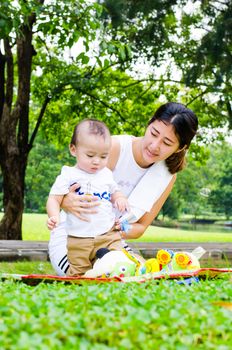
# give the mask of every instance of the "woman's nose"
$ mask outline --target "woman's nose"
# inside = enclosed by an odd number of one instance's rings
[[[160,149],[161,141],[162,140],[157,139],[153,141],[150,146],[150,150],[155,150]]]

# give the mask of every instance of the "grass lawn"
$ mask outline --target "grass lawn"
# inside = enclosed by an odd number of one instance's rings
[[[0,273],[19,274],[56,274],[52,267],[50,262],[42,261],[16,261],[12,262],[0,262]]]
[[[143,236],[138,239],[142,242],[147,242],[151,241],[156,242],[209,242],[232,242],[232,233],[210,232],[191,231],[187,230],[182,230],[174,228],[166,228],[153,226],[149,226]]]
[[[41,283],[35,287],[31,287],[19,282],[8,281],[0,282],[0,330],[0,336],[1,348],[5,350],[27,350],[31,349],[40,350],[74,349],[87,350],[187,350],[230,350],[232,342],[232,295],[231,280],[227,279],[207,280],[187,286],[178,284],[174,281],[153,281],[141,284],[132,283],[128,284],[117,283],[76,285],[65,285],[60,283],[50,284]]]
[[[49,231],[46,226],[47,215],[45,214],[40,214],[24,213],[23,216],[22,233],[23,231],[23,240],[32,240],[45,241],[49,240]]]
[[[150,226],[146,231],[143,236],[135,241],[152,242],[182,242],[186,241],[191,242],[232,242],[232,233],[228,232],[229,233],[213,232],[204,232],[184,230],[169,228]],[[46,227],[46,222],[47,214],[27,214],[27,213],[23,215],[23,240],[49,240],[49,231]]]
[[[11,280],[0,281],[0,339],[1,349],[8,350],[56,350],[60,349],[97,350],[193,350],[231,350],[232,336],[232,278],[230,274],[219,279],[201,280],[190,285],[181,285],[173,280],[151,281],[142,284],[134,283],[115,283],[72,285],[60,283],[47,284],[43,283],[33,287]],[[185,231],[154,227],[149,227],[145,234],[140,240],[155,241],[183,241],[192,240],[199,241],[203,236],[204,240],[228,241],[229,234],[210,234]],[[25,214],[23,222],[23,238],[29,240],[48,240],[49,233],[45,225],[46,215],[36,214]],[[55,273],[48,262],[23,262],[11,263],[1,262],[0,267],[0,272],[17,273]]]

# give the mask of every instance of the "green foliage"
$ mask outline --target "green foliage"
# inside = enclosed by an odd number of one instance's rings
[[[117,283],[76,285],[50,284],[41,283],[36,288],[12,281],[0,282],[0,289],[1,294],[0,307],[1,327],[0,338],[2,349],[27,349],[31,348],[40,350],[49,349],[69,349],[124,350],[151,350],[155,349],[166,350],[179,349],[177,350],[209,349],[230,350],[232,338],[231,331],[231,310],[215,304],[220,301],[231,302],[232,295],[231,282],[227,279],[207,280],[187,286],[179,285],[174,281],[153,281],[141,284],[131,283],[125,284]]]
[[[210,147],[211,156],[207,164],[208,187],[210,191],[209,192],[208,201],[215,213],[223,213],[229,219],[232,214],[231,210],[232,206],[232,189],[231,166],[231,157],[232,147],[230,143],[226,143],[222,141],[223,142],[216,143]]]
[[[231,67],[232,30],[231,21],[231,2],[202,1],[199,9],[188,14],[183,14],[181,23],[182,29],[181,33],[182,37],[181,43],[173,48],[175,49],[174,56],[176,62],[183,72],[183,79],[187,86],[194,87],[199,89],[198,101],[206,116],[208,113],[208,123],[212,126],[216,124],[220,125],[227,120],[230,130],[232,126],[231,99],[231,76],[232,72]],[[200,33],[201,37],[194,37],[194,28]],[[210,118],[214,118],[214,122],[211,124]],[[209,102],[213,99],[213,103]]]
[[[218,178],[218,184],[216,188],[211,191],[209,198],[209,200],[213,207],[216,213],[217,212],[222,213],[226,215],[227,219],[229,219],[232,214],[232,166],[231,161],[230,163],[226,163],[222,169],[221,173]]]
[[[171,196],[168,197],[161,210],[161,211],[163,218],[166,216],[170,218],[171,219],[177,219],[179,215],[180,210],[179,199],[175,192],[172,192]]]
[[[41,136],[38,139],[38,140],[31,152],[27,168],[26,180],[25,195],[25,211],[33,212],[37,212],[41,213],[46,211],[45,205],[51,186],[55,179],[59,174],[63,165],[73,165],[74,163],[72,158],[69,154],[68,145],[63,149],[58,149],[51,145],[48,145],[46,140],[43,140]]]
[[[57,43],[59,47],[72,47],[75,42],[81,37],[88,39],[95,39],[95,32],[99,27],[99,22],[96,20],[101,13],[101,6],[95,3],[89,4],[83,0],[78,1],[72,0],[60,2],[55,0],[49,4],[45,4],[44,1],[36,1],[32,0],[15,3],[5,0],[1,4],[1,13],[0,17],[1,21],[1,27],[5,29],[1,33],[1,38],[9,38],[9,33],[16,33],[16,35],[21,36],[21,27],[29,24],[30,16],[35,15],[36,17],[36,32],[39,33],[38,40],[42,40],[46,37],[53,44]],[[89,30],[86,32],[86,25],[88,25]]]
[[[189,162],[185,170],[178,174],[176,184],[176,188],[175,190],[180,198],[182,206],[182,212],[191,214],[195,218],[204,212],[206,208],[205,207],[207,203],[207,199],[203,196],[201,196],[201,189],[207,186],[207,172],[205,172],[205,168],[196,164],[195,162]]]
[[[202,21],[205,15],[204,19],[212,29],[206,32],[201,39],[200,44],[196,49],[192,56],[191,60],[193,64],[187,75],[187,79],[188,83],[195,82],[200,78],[204,76],[204,79],[213,82],[214,82],[215,89],[217,85],[219,91],[223,83],[228,81],[231,71],[230,58],[230,54],[229,50],[232,44],[231,37],[231,9],[232,11],[231,3],[217,4],[220,6],[214,6],[214,1],[209,1],[201,7],[201,16],[200,21]],[[190,23],[187,24],[188,26],[195,21],[195,14],[191,14]],[[205,29],[202,22],[202,30]],[[184,17],[183,22],[184,24]]]
[[[88,76],[88,71],[84,70],[77,70],[70,68],[60,79],[60,86],[62,86],[63,91],[62,95],[54,95],[46,110],[46,118],[41,126],[44,133],[48,139],[59,144],[68,144],[75,124],[82,119],[90,117],[102,120],[110,127],[111,133],[115,134],[124,133],[133,133],[135,135],[141,135],[144,131],[149,119],[153,114],[155,109],[158,104],[153,97],[157,96],[157,91],[146,84],[142,82],[137,81],[126,74],[109,68],[104,72],[100,69],[95,69]],[[38,99],[40,99],[47,84],[49,84],[51,72],[48,72],[41,78],[36,79],[33,84]]]
[[[146,56],[151,63],[159,66],[164,58],[168,47],[171,43],[169,35],[175,30],[176,18],[173,6],[178,2],[174,0],[170,1],[133,1],[129,0],[116,2],[111,0],[100,2],[104,4],[106,11],[102,13],[106,24],[111,18],[112,29],[112,33],[123,42],[128,43],[129,41],[133,55],[133,60],[136,61],[141,55],[141,53]]]
[[[214,127],[229,124],[232,128],[231,87],[231,50],[232,46],[231,17],[231,2],[209,1],[194,1],[190,4],[188,0],[174,1],[123,1],[105,0],[103,2],[107,10],[103,13],[106,23],[111,17],[113,33],[122,41],[130,43],[134,63],[141,58],[149,65],[155,68],[150,70],[150,79],[160,79],[160,89],[164,88],[164,94],[168,100],[170,95],[167,91],[167,83],[178,87],[178,82],[191,89],[185,89],[186,101],[193,109],[198,106],[201,125]],[[159,73],[158,67],[165,68]],[[177,91],[173,99],[178,99]]]
[[[38,149],[38,145],[34,143],[39,129],[41,129],[46,139],[60,145],[67,145],[74,125],[80,120],[87,117],[94,117],[105,121],[110,127],[112,133],[131,133],[141,136],[149,118],[161,101],[174,100],[185,103],[195,110],[199,118],[201,126],[214,128],[223,126],[232,119],[230,99],[231,90],[230,81],[231,67],[229,63],[231,42],[230,15],[231,4],[224,3],[215,9],[213,1],[203,2],[197,13],[186,14],[184,7],[188,0],[152,1],[89,1],[83,0],[53,1],[14,1],[4,0],[0,6],[0,85],[0,112],[1,130],[7,130],[12,136],[10,147],[8,138],[1,137],[5,142],[1,147],[1,160],[10,149],[19,151],[18,164],[13,163],[16,169],[25,167],[19,176],[23,177],[28,155],[33,146]],[[50,180],[49,173],[54,179],[55,168],[46,162],[46,157],[41,161],[32,155],[27,173],[26,208],[41,211]],[[192,32],[199,26],[203,27],[205,16],[209,32],[205,32],[201,40],[193,39]],[[152,68],[147,74],[139,71],[135,79],[136,63],[141,60],[149,64]],[[200,161],[204,155],[197,147],[192,148],[195,160]],[[5,169],[9,167],[8,161],[16,154],[12,152],[1,165]],[[4,193],[13,185],[6,177]],[[33,178],[40,170],[46,174],[46,179],[43,183],[41,175]],[[41,201],[34,191],[41,185]],[[177,78],[173,76],[176,66],[180,69],[177,73]],[[25,37],[29,47],[21,45]],[[199,140],[209,142],[204,134]],[[7,193],[7,201],[15,199]],[[17,181],[23,185],[25,179],[21,178]],[[15,54],[21,47],[20,56]],[[172,210],[171,215],[178,215]],[[77,52],[72,51],[74,45]],[[50,156],[55,157],[55,151]],[[216,102],[212,102],[212,95]]]
[[[204,148],[204,163],[198,161],[199,155],[196,151],[189,156],[188,159],[187,166],[184,171],[178,173],[176,182],[170,196],[170,200],[169,205],[173,202],[178,206],[178,211],[180,215],[185,213],[190,214],[196,218],[200,216],[203,217],[207,217],[207,213],[212,212],[225,214],[228,217],[231,213],[230,208],[232,207],[231,200],[231,168],[230,164],[231,154],[231,144],[223,142],[217,143],[215,141],[215,144],[208,148]],[[176,212],[175,206],[173,213]],[[203,159],[201,155],[199,159]]]
[[[10,81],[9,86],[13,86],[12,76],[8,74],[4,80],[4,65],[8,57],[11,65],[19,65],[14,73],[20,82],[23,77],[22,68],[15,59],[16,37],[20,38],[24,36],[22,29],[31,31],[32,49],[32,68],[27,88],[31,90],[30,99],[30,120],[23,123],[24,127],[23,132],[27,136],[29,127],[31,134],[29,141],[29,151],[32,145],[43,120],[43,127],[47,134],[57,133],[60,144],[62,131],[67,129],[67,124],[71,127],[77,121],[97,112],[97,116],[107,114],[118,117],[115,123],[125,121],[120,111],[112,105],[113,98],[120,99],[117,95],[117,89],[112,89],[109,93],[115,93],[107,99],[107,91],[109,84],[105,85],[106,79],[112,79],[114,72],[105,75],[112,66],[124,70],[130,60],[130,50],[129,46],[110,36],[101,25],[100,19],[102,6],[94,2],[69,0],[64,2],[54,1],[50,4],[32,1],[13,3],[6,1],[1,5],[0,18],[0,24],[4,29],[0,35],[0,39],[6,39],[5,44],[6,57],[1,49],[0,54],[2,69],[2,81]],[[71,51],[68,58],[68,50],[72,50],[75,44],[77,53]],[[130,77],[125,75],[122,80],[130,82]],[[96,39],[99,45],[95,44],[95,49],[92,48],[92,44]],[[61,128],[60,134],[55,132]],[[2,98],[4,97],[3,91],[1,91]],[[18,90],[14,89],[14,95]],[[46,115],[49,103],[49,109]]]

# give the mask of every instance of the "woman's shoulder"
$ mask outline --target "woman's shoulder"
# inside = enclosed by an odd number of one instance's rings
[[[120,153],[120,141],[118,137],[119,136],[112,136],[111,139],[112,141],[111,148],[107,164],[107,167],[111,170],[113,170],[115,167],[117,163]]]
[[[112,139],[112,144],[108,162],[107,167],[112,170],[114,170],[120,156],[120,152],[126,147],[124,146],[130,142],[131,142],[133,136],[129,135],[114,135],[110,138]]]

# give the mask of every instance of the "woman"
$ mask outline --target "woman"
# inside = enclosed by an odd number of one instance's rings
[[[134,219],[127,233],[120,231],[122,238],[130,239],[140,237],[158,214],[171,191],[176,179],[176,173],[183,169],[185,164],[185,154],[191,142],[197,131],[198,121],[194,113],[183,105],[178,103],[170,102],[160,106],[149,122],[145,133],[143,137],[135,137],[127,135],[115,136],[112,137],[112,146],[109,159],[108,166],[113,172],[115,181],[117,182],[121,190],[128,198],[134,215]],[[63,220],[60,225],[56,229],[52,231],[49,245],[49,253],[51,262],[54,268],[59,275],[65,275],[69,267],[66,245],[67,235],[64,229],[65,215],[64,213]],[[76,215],[79,219],[88,221],[88,214],[96,212],[99,204],[93,196],[89,202],[89,196],[78,196],[74,193],[79,184],[72,186],[70,192],[64,199],[62,206],[65,210],[71,212]],[[116,224],[116,229],[120,230],[120,226]]]

